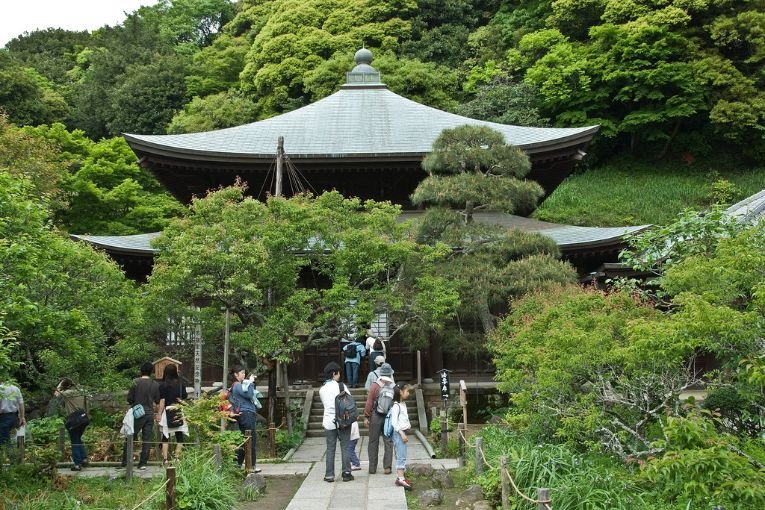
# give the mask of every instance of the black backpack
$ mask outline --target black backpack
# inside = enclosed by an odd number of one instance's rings
[[[355,400],[351,394],[345,391],[345,387],[342,382],[338,382],[340,392],[335,398],[335,423],[338,429],[345,429],[351,426],[358,418],[358,413]]]
[[[343,349],[345,360],[349,360],[354,359],[357,355],[358,351],[357,348],[357,344],[352,343],[347,345],[346,345]]]
[[[379,352],[383,352],[384,350],[383,343],[378,337],[374,342],[372,347],[373,351]]]

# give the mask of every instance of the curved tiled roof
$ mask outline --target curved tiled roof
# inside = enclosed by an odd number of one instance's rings
[[[139,155],[149,153],[197,159],[228,160],[232,158],[249,159],[273,158],[279,135],[283,136],[285,151],[291,158],[305,158],[320,159],[353,157],[374,158],[403,156],[418,157],[430,153],[433,142],[444,129],[466,124],[488,126],[504,134],[507,143],[518,146],[530,154],[589,141],[598,130],[598,126],[575,128],[545,128],[512,126],[468,118],[426,106],[396,94],[381,84],[367,85],[346,85],[339,91],[321,100],[296,110],[261,121],[230,128],[198,133],[170,135],[152,135],[124,134],[125,139]]]
[[[556,242],[562,251],[617,245],[622,242],[622,237],[628,234],[645,229],[649,225],[618,227],[587,227],[555,224],[518,216],[501,213],[480,212],[474,215],[475,221],[484,223],[499,225],[528,232],[536,232],[550,238]],[[106,236],[72,235],[72,237],[89,243],[112,253],[129,254],[149,256],[159,251],[151,246],[151,241],[159,236],[159,232],[140,235],[122,236]],[[422,215],[423,211],[405,211],[399,216],[402,221],[416,218]]]

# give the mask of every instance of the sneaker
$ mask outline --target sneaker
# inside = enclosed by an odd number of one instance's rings
[[[74,465],[69,469],[72,471],[81,471],[82,469],[81,465]]]
[[[352,471],[357,471],[362,469],[360,465],[356,465],[352,466]]]
[[[392,473],[392,469],[390,468],[385,468],[383,473],[387,475]]]
[[[345,482],[352,481],[355,479],[353,475],[350,473],[343,473],[342,480]]]
[[[147,470],[147,465],[138,465],[137,467],[137,471],[138,470],[144,471]]]
[[[329,483],[333,483],[335,481],[334,477],[324,477],[324,481]]]
[[[86,459],[81,463],[81,467],[85,468],[90,466],[90,461],[87,459]]]
[[[261,473],[262,471],[262,469],[260,468],[255,468],[253,472],[257,474],[257,473]]]
[[[401,478],[397,478],[394,485],[402,487],[406,490],[412,490],[412,486],[410,482],[408,480]]]

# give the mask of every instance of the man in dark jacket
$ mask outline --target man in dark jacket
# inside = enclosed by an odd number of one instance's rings
[[[135,416],[135,409],[138,405],[142,406],[144,415],[134,419],[134,441],[138,439],[139,431],[141,432],[142,447],[139,462],[137,469],[144,470],[148,461],[153,433],[153,427],[155,412],[155,408],[160,401],[159,384],[150,377],[153,367],[151,363],[145,362],[140,368],[141,376],[133,381],[133,384],[128,392],[127,401],[133,407]],[[126,466],[127,458],[127,440],[123,452],[122,466]]]

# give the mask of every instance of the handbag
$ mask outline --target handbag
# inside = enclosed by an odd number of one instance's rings
[[[75,408],[65,419],[64,423],[66,430],[75,430],[86,427],[90,422],[87,412],[81,408]],[[74,407],[72,404],[72,400],[67,396],[61,392],[61,396],[66,400]]]
[[[138,419],[144,416],[145,416],[145,412],[144,408],[142,404],[137,404],[132,407],[133,415],[134,419]]]
[[[85,410],[78,408],[68,415],[65,419],[65,426],[67,430],[76,430],[81,428],[85,428],[91,422]]]

